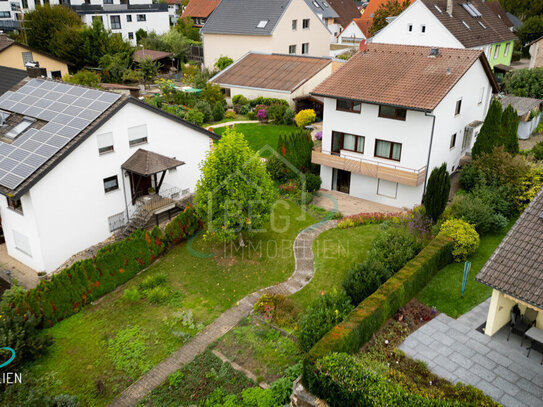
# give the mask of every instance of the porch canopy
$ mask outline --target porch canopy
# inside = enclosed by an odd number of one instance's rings
[[[154,189],[158,194],[167,170],[173,169],[185,164],[185,163],[174,158],[167,157],[163,155],[142,149],[138,149],[128,160],[121,165],[122,169],[127,171],[130,175],[133,199],[146,194],[148,187],[151,187],[151,177],[154,181]],[[160,181],[156,176],[161,173]],[[144,184],[146,188],[139,188]]]

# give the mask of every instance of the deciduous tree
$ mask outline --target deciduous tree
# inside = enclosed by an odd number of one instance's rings
[[[386,17],[397,16],[409,6],[410,2],[409,0],[388,0],[386,4],[381,4],[379,8],[375,11],[372,24],[369,31],[372,35],[387,25]]]

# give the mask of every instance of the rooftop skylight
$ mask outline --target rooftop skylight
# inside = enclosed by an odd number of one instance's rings
[[[258,23],[257,28],[263,28],[261,29],[265,28],[269,20],[262,20]]]
[[[22,121],[17,124],[6,133],[5,137],[9,140],[14,140],[29,127],[35,122],[35,119],[30,118],[28,117],[24,117]]]

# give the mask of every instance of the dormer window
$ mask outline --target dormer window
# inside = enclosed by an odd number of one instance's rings
[[[6,133],[4,137],[8,139],[9,141],[13,141],[19,136],[29,127],[30,127],[35,121],[36,120],[28,117],[24,117],[22,121],[18,123],[14,126]]]
[[[321,8],[321,6],[315,1],[313,1],[314,6],[317,8]]]
[[[262,20],[258,23],[257,28],[261,28],[262,29],[266,27],[269,20]]]

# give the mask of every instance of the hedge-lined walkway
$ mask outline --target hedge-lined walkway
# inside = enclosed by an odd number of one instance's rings
[[[178,349],[169,357],[149,371],[121,393],[109,406],[122,407],[134,406],[150,392],[161,384],[173,373],[194,359],[196,355],[204,351],[207,347],[234,327],[244,318],[248,316],[259,297],[264,293],[289,295],[298,291],[310,282],[313,275],[313,255],[312,248],[313,240],[321,233],[337,226],[337,221],[331,220],[315,224],[301,231],[296,238],[293,245],[295,261],[295,267],[294,272],[288,280],[282,283],[259,290],[243,298],[236,306],[229,309],[186,344]]]

